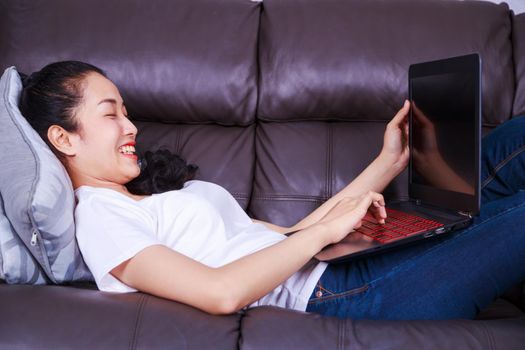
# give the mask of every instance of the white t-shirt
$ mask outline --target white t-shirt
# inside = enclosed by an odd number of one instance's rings
[[[75,193],[78,203],[75,210],[76,234],[80,250],[87,265],[91,271],[100,290],[121,293],[137,291],[118,280],[109,273],[115,267],[129,259],[148,246],[161,244],[211,267],[219,267],[278,242],[288,237],[267,228],[265,225],[253,222],[230,193],[220,185],[198,180],[186,181],[182,189],[155,194],[138,201],[112,189],[83,186],[76,189]],[[305,311],[309,297],[328,264],[311,259],[305,266],[268,294],[248,306],[273,305],[291,309]]]

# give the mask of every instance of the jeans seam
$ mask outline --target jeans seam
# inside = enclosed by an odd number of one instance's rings
[[[407,265],[417,259],[434,251],[444,245],[448,244],[451,241],[445,241],[430,248],[430,249],[419,254],[393,268],[390,272],[371,281],[367,284],[373,284],[379,281],[388,277],[393,274],[403,270]],[[463,234],[468,232],[479,226],[479,225],[484,223],[488,220],[497,218],[511,211],[525,206],[525,202],[509,208],[493,216],[486,220],[481,222],[476,225],[472,225],[469,227],[463,230]]]
[[[517,156],[525,150],[525,145],[522,145],[499,163],[490,171],[488,178],[483,181],[483,183],[481,187],[484,188],[493,180],[494,180],[498,172],[511,160]]]

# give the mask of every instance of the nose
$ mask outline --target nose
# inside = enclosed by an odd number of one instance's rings
[[[126,117],[123,118],[124,122],[123,128],[124,134],[129,135],[136,135],[138,131],[138,130],[134,124]]]

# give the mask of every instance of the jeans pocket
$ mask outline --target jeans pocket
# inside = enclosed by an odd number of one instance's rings
[[[330,301],[352,296],[358,295],[365,292],[369,289],[369,284],[365,284],[359,287],[341,291],[337,292],[337,291],[330,290],[321,284],[319,280],[307,305],[315,305],[326,301]]]

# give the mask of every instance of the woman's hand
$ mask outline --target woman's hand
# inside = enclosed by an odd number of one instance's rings
[[[327,237],[326,245],[339,242],[351,232],[361,226],[363,218],[369,211],[379,223],[384,223],[386,216],[385,203],[382,194],[370,191],[357,197],[346,197],[341,200],[329,211],[322,217],[316,225],[319,224],[324,226]]]
[[[408,115],[410,108],[410,104],[408,100],[405,100],[404,105],[387,125],[384,136],[383,148],[382,148],[380,157],[387,159],[389,163],[395,164],[395,166],[402,170],[408,165],[409,157],[409,137]]]

